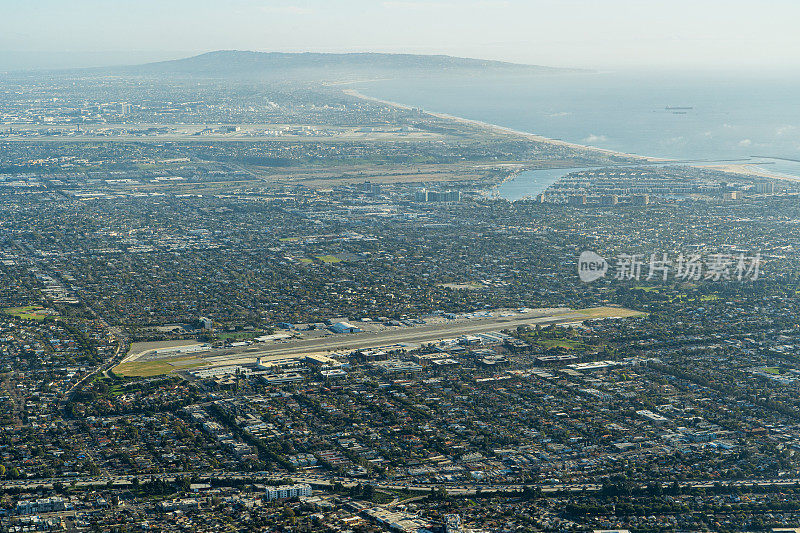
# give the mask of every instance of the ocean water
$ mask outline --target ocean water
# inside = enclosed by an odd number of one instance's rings
[[[800,73],[739,74],[734,73],[626,72],[591,72],[478,78],[438,77],[378,81],[359,83],[354,88],[367,95],[537,134],[556,139],[624,152],[684,161],[699,161],[757,163],[760,168],[791,177],[800,177]],[[528,171],[498,188],[499,194],[510,199],[536,194],[569,171]]]

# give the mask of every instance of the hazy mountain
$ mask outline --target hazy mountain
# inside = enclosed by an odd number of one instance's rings
[[[335,78],[370,75],[447,73],[452,74],[478,72],[530,73],[562,72],[568,70],[547,67],[437,55],[425,55],[370,53],[329,54],[325,53],[271,53],[227,50],[211,52],[188,58],[127,67],[120,67],[113,70],[141,74],[164,74],[209,77],[266,77]]]

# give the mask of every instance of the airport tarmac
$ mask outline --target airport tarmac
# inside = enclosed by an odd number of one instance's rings
[[[639,312],[617,307],[602,307],[577,310],[562,308],[532,309],[522,312],[503,310],[486,312],[492,316],[475,316],[442,321],[430,324],[383,328],[377,331],[366,331],[355,333],[345,333],[294,339],[277,342],[261,343],[233,348],[217,348],[191,354],[211,366],[253,363],[259,358],[270,359],[300,356],[318,353],[324,354],[361,349],[408,346],[413,347],[457,338],[461,336],[515,329],[522,325],[578,324],[586,320],[602,318],[618,318],[634,316]],[[153,361],[169,358],[161,356],[156,352],[150,352],[139,356],[128,357],[126,361]]]

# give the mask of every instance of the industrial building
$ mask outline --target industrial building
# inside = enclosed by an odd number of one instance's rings
[[[308,484],[296,484],[294,485],[283,485],[275,487],[267,487],[265,493],[267,502],[277,499],[293,498],[297,497],[312,496],[312,487]]]
[[[348,322],[337,322],[328,327],[329,330],[335,333],[357,333],[362,331],[361,329],[353,325]]]

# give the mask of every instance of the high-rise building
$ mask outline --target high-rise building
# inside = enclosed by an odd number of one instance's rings
[[[568,197],[568,204],[572,206],[577,206],[586,205],[587,201],[587,195],[576,195]]]
[[[362,192],[369,194],[380,194],[381,188],[379,184],[370,182],[371,181],[365,181],[360,188]]]
[[[740,198],[740,194],[739,191],[728,191],[723,193],[723,200],[729,201],[732,200],[736,200]]]
[[[420,203],[429,202],[461,202],[461,192],[457,190],[453,191],[452,190],[444,191],[428,191],[426,188],[415,192],[415,201]]]
[[[760,194],[774,194],[774,182],[764,182],[762,183],[756,183],[755,188],[756,192]]]
[[[446,191],[442,192],[432,191],[428,191],[428,202],[460,202],[461,198],[461,194],[460,191]]]
[[[619,202],[618,196],[614,194],[610,194],[612,195],[605,195],[600,198],[600,204],[606,206],[617,205]]]

